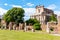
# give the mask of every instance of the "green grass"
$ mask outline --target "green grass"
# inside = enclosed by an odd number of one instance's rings
[[[0,30],[0,40],[60,40],[60,37],[59,36],[55,36],[45,33],[37,31],[39,32],[28,32],[18,31],[14,31],[4,30]]]

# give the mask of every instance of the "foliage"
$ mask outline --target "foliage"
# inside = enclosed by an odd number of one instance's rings
[[[12,22],[18,23],[22,23],[23,21],[24,14],[24,10],[21,8],[19,8],[15,7],[11,9],[7,11],[7,12],[3,17],[3,18],[7,23]]]
[[[26,21],[27,25],[31,24],[32,25],[36,24],[34,23],[38,23],[40,22],[35,19],[30,19]]]
[[[33,26],[34,29],[37,30],[41,30],[41,29],[40,25],[41,27],[40,23],[35,23]]]
[[[57,21],[57,19],[55,15],[51,15],[50,18],[49,22],[50,21]]]
[[[38,20],[36,19],[30,19],[26,21],[27,25],[31,24],[35,30],[40,30],[41,29],[40,25],[41,26]]]

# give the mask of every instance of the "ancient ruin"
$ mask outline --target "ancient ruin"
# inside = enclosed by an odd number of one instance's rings
[[[37,7],[36,5],[36,12],[32,15],[29,17],[32,19],[36,19],[40,22],[42,30],[42,31],[46,31],[48,33],[60,33],[60,16],[56,16],[58,15],[54,14],[54,11],[50,9],[44,8],[44,6],[42,6],[38,5]],[[27,26],[26,23],[21,23],[23,24],[19,23],[19,26],[15,26],[17,25],[13,22],[10,22],[8,26],[5,21],[1,19],[1,26],[2,24],[1,29],[3,29],[16,30],[21,30],[28,31],[29,29],[32,30],[33,33],[35,30],[34,31],[33,26],[29,26],[31,25]],[[48,22],[50,17],[53,13],[57,19],[57,22],[51,21],[52,22]],[[53,28],[53,32],[51,32],[51,30],[49,29]]]
[[[36,19],[40,22],[42,30],[47,32],[50,33],[52,32],[50,32],[51,30],[49,29],[53,28],[54,31],[51,33],[59,33],[60,31],[60,27],[59,29],[60,23],[60,16],[56,16],[58,15],[54,14],[54,11],[50,9],[44,8],[44,6],[42,6],[38,5],[37,7],[36,5],[36,12],[32,15],[29,17],[32,19]],[[55,21],[49,22],[48,22],[50,17],[53,13],[57,19],[58,22],[53,22]]]

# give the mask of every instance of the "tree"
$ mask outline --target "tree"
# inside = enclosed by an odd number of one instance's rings
[[[54,14],[50,16],[50,20],[48,21],[57,21],[57,19],[55,15]]]
[[[37,30],[41,30],[41,24],[39,23],[35,23],[33,26],[34,29]]]
[[[27,25],[31,24],[32,25],[36,24],[34,23],[38,23],[40,22],[35,19],[30,19],[26,21]]]
[[[21,8],[13,7],[15,8],[13,8],[9,10],[8,10],[6,14],[4,14],[3,18],[7,23],[11,22],[15,22],[16,24],[21,23],[23,23],[24,18],[22,17],[24,17],[24,13],[25,11]]]
[[[31,24],[35,30],[40,30],[42,28],[40,27],[41,25],[37,19],[30,19],[26,21],[27,25]]]

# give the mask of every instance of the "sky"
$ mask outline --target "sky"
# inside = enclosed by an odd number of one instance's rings
[[[24,9],[25,10],[25,14],[23,15],[25,15],[24,19],[26,20],[30,18],[30,14],[31,15],[35,13],[35,7],[38,5],[44,5],[44,7],[49,9],[53,10],[55,14],[60,15],[60,0],[0,0],[0,15],[2,15],[8,11],[6,10],[8,10],[14,7],[19,7]]]

